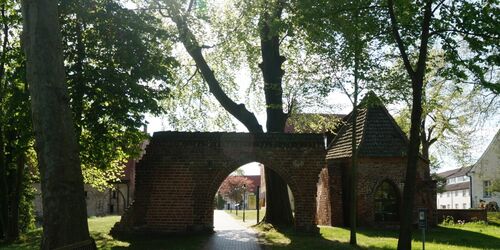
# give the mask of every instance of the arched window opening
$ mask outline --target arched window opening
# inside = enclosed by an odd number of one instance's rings
[[[398,197],[398,193],[395,187],[387,181],[383,181],[376,190],[374,198],[375,217],[375,221],[380,222],[393,222],[399,220]]]

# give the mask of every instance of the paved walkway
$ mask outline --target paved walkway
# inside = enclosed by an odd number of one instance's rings
[[[261,248],[258,243],[256,233],[251,228],[247,228],[224,211],[218,210],[214,210],[214,217],[215,233],[211,237],[205,246],[203,250],[260,250]]]

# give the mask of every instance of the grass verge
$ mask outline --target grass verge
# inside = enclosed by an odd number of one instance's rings
[[[185,250],[197,250],[202,248],[202,246],[208,238],[207,235],[167,237],[159,239],[149,239],[145,238],[129,239],[123,241],[115,239],[108,234],[113,225],[120,220],[120,216],[107,216],[105,217],[97,217],[89,218],[88,220],[91,236],[95,239],[98,249],[162,249]],[[18,250],[39,249],[40,246],[42,230],[40,229],[36,229],[24,235],[17,241],[10,245],[0,244],[0,249],[11,250]]]
[[[268,224],[260,224],[254,227],[259,233],[259,240],[265,249],[315,249],[319,250],[324,249],[397,249],[397,244],[398,230],[379,230],[362,228],[358,230],[357,238],[358,246],[356,247],[349,245],[349,237],[350,233],[348,228],[328,227],[320,227],[320,235],[305,235],[296,233],[290,229],[277,229]],[[426,232],[426,249],[447,250],[500,249],[500,228],[496,223],[472,222],[474,223],[441,225]],[[415,229],[413,236],[412,249],[422,249],[421,235],[421,231]]]

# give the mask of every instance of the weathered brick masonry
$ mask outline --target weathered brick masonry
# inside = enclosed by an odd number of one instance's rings
[[[402,193],[404,185],[406,172],[408,140],[381,102],[372,92],[363,99],[358,107],[356,142],[358,154],[357,181],[357,220],[359,226],[397,226],[401,207]],[[349,203],[350,171],[352,159],[352,117],[350,113],[343,120],[344,124],[339,130],[327,149],[327,169],[323,170],[318,186],[318,215],[318,223],[324,225],[347,226],[350,210]],[[436,225],[436,184],[430,177],[428,161],[419,156],[418,160],[414,212],[414,220],[416,224],[418,208],[428,208],[428,219],[430,225]],[[379,192],[377,198],[377,192],[383,185],[392,191],[393,198],[389,204],[383,195]],[[378,221],[375,213],[379,214]]]
[[[157,132],[153,136],[144,156],[137,166],[135,200],[119,222],[113,228],[112,233],[152,233],[159,234],[213,231],[213,199],[220,185],[229,174],[244,164],[255,161],[261,163],[277,172],[291,188],[295,198],[295,228],[300,231],[317,231],[316,222],[316,197],[318,176],[325,165],[325,153],[323,136],[315,134],[285,134],[277,133],[255,134],[241,133]]]

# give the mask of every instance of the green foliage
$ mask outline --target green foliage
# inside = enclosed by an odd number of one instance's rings
[[[368,7],[373,1],[316,1],[312,2],[296,0],[294,4],[294,20],[299,28],[305,32],[308,50],[318,55],[325,63],[324,67],[330,68],[325,77],[328,79],[326,88],[330,91],[334,88],[338,88],[351,97],[353,102],[353,84],[356,79],[360,88],[364,88],[367,83],[374,81],[375,74],[380,67],[377,59],[380,55],[380,44],[377,40],[382,26],[381,18],[378,13],[379,7]]]
[[[161,114],[164,110],[157,103],[167,97],[169,88],[174,85],[172,68],[177,65],[176,61],[168,55],[172,45],[167,41],[171,38],[168,33],[160,29],[160,20],[144,12],[136,12],[124,8],[119,2],[111,0],[62,0],[60,6],[61,20],[66,70],[71,100],[71,106],[74,116],[79,139],[84,177],[85,181],[97,187],[104,187],[121,175],[123,164],[130,158],[137,157],[140,151],[140,145],[147,137],[140,129],[144,124],[144,114],[148,112],[155,115]]]
[[[493,117],[500,106],[498,96],[466,82],[452,81],[441,76],[439,72],[446,67],[442,53],[433,51],[428,62],[428,70],[424,84],[422,103],[423,112],[421,128],[422,140],[433,146],[430,157],[435,158],[440,155],[450,155],[461,165],[467,165],[471,163],[471,157],[470,152],[472,148],[474,132],[481,128],[485,121]],[[409,79],[400,73],[404,71],[402,63],[398,63],[381,79],[381,83],[377,88],[383,95],[384,99],[403,105],[395,119],[405,133],[409,134],[410,124],[410,117],[411,95],[408,91]]]
[[[35,229],[35,211],[33,202],[36,189],[33,187],[33,183],[35,183],[36,177],[33,173],[29,171],[31,169],[26,169],[24,176],[24,180],[22,184],[21,197],[19,207],[19,228],[21,233],[26,233],[30,231]]]
[[[454,225],[455,223],[454,218],[451,216],[446,216],[443,220],[442,224],[445,225]]]
[[[493,180],[489,189],[490,192],[495,192],[500,193],[500,178],[497,178]]]
[[[292,114],[287,121],[287,125],[296,133],[323,133],[328,132],[332,133],[338,128],[342,125],[342,121],[338,116],[325,114]]]

